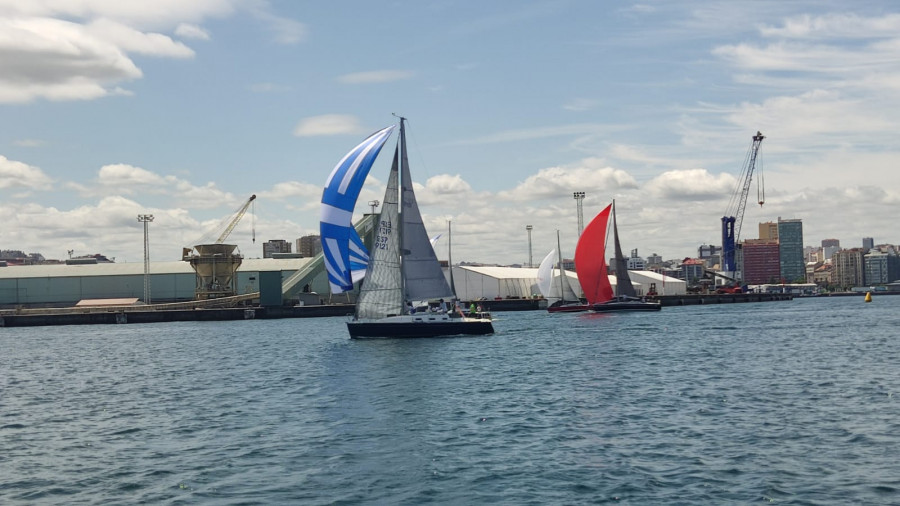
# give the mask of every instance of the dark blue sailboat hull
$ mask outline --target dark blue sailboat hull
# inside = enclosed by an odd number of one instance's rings
[[[649,302],[636,300],[634,301],[618,301],[614,300],[608,302],[595,304],[590,306],[590,310],[596,312],[638,311],[657,311],[661,310],[661,304],[658,302]]]
[[[491,321],[450,321],[426,322],[347,322],[348,330],[351,338],[412,338],[435,337],[446,337],[462,335],[483,335],[492,334],[494,330]]]

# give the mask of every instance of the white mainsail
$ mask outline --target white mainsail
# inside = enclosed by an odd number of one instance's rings
[[[452,299],[454,295],[445,278],[432,245],[427,234],[417,203],[410,174],[407,155],[404,123],[401,118],[400,133],[400,155],[401,200],[402,208],[400,213],[401,225],[401,264],[406,300],[425,300],[443,298]]]
[[[565,269],[558,269],[554,272],[558,273],[552,278],[558,282],[553,285],[561,285],[561,289],[554,286],[551,290],[557,294],[561,294],[563,301],[570,302],[578,302],[580,299],[576,294],[569,281]]]

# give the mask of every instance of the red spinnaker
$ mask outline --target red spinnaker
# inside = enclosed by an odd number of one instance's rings
[[[584,229],[576,247],[575,256],[576,271],[583,291],[589,305],[607,301],[613,299],[613,291],[608,277],[605,256],[605,243],[611,206],[609,205],[598,214]]]

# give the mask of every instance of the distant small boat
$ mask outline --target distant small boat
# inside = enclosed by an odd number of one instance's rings
[[[633,311],[658,311],[662,308],[659,302],[648,301],[637,296],[628,273],[626,261],[622,253],[618,235],[615,211],[615,201],[598,214],[584,230],[576,249],[576,268],[591,311],[598,312]],[[605,244],[610,213],[613,221],[612,227],[614,239],[616,270],[616,293],[614,294],[609,278],[605,258]]]

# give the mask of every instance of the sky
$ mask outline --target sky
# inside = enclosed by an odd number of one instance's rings
[[[836,237],[844,247],[859,247],[864,236],[881,243],[900,243],[897,218],[900,187],[900,5],[887,1],[689,1],[598,2],[591,0],[497,1],[427,0],[312,2],[285,0],[0,0],[0,248],[39,252],[49,259],[100,253],[122,262],[143,262],[143,213],[155,216],[148,229],[151,261],[180,261],[182,248],[213,240],[252,193],[258,198],[228,238],[248,258],[262,257],[262,242],[317,233],[323,183],[337,162],[369,134],[396,121],[394,113],[408,118],[409,157],[419,205],[430,234],[445,233],[452,222],[453,262],[529,263],[527,224],[533,226],[530,259],[536,265],[560,241],[564,255],[573,256],[578,232],[575,191],[582,192],[585,224],[615,198],[622,248],[672,259],[696,257],[700,244],[721,244],[721,217],[728,213],[754,134],[764,134],[739,238],[757,238],[759,222],[801,218],[806,246]],[[369,176],[354,217],[361,217],[371,200],[382,200],[394,138],[390,139]],[[444,238],[436,246],[439,258],[447,258]],[[764,205],[759,206],[759,181],[764,182]]]

